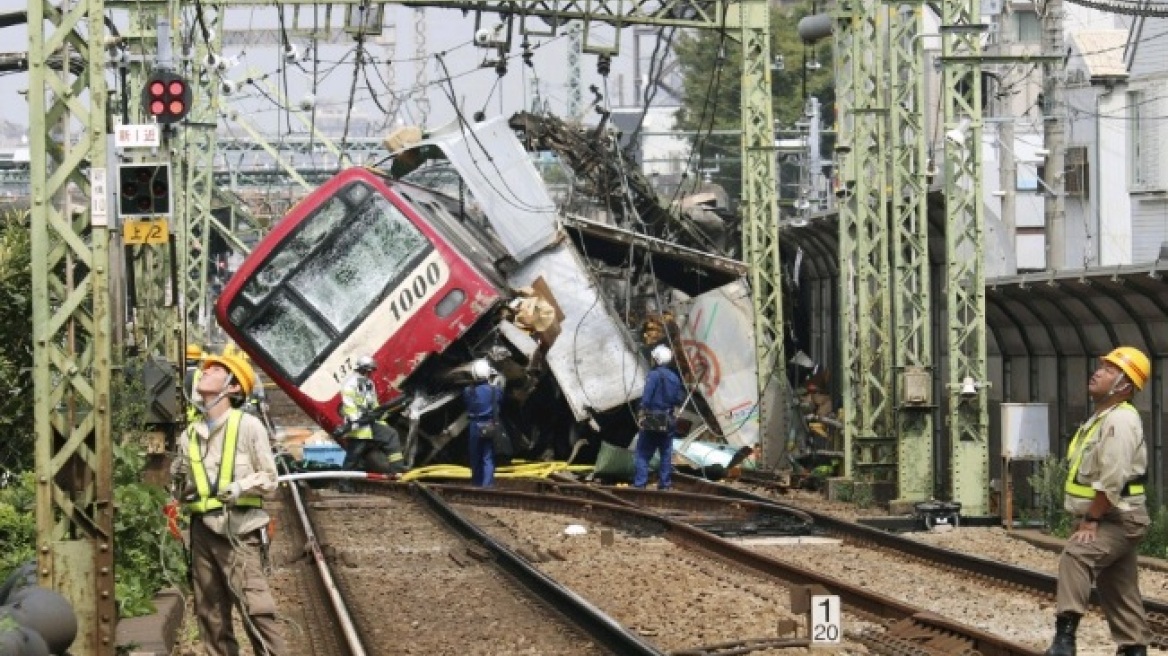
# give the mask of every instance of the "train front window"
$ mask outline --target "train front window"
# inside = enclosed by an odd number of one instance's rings
[[[252,339],[293,378],[298,378],[312,363],[316,356],[329,346],[331,338],[315,320],[281,291],[273,294],[271,299],[248,326],[247,330]]]
[[[307,220],[256,273],[248,282],[243,291],[248,300],[254,303],[260,302],[295,269],[312,250],[325,239],[336,226],[342,225],[345,217],[349,210],[344,201],[339,198],[332,198]]]
[[[404,269],[429,243],[404,214],[382,197],[375,197],[353,214],[348,223],[290,278],[288,285],[313,306],[328,322],[332,330],[342,333],[367,310],[402,273]]]

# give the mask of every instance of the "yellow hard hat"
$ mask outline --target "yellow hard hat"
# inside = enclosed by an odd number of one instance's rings
[[[1137,389],[1142,390],[1151,374],[1151,366],[1149,358],[1139,349],[1128,346],[1119,346],[1100,359],[1116,365],[1128,376]]]
[[[254,388],[256,377],[252,367],[240,357],[232,355],[210,355],[205,358],[201,368],[205,370],[209,366],[216,364],[224,367],[234,375],[235,379],[241,386],[244,395],[249,395]]]
[[[185,356],[187,360],[197,360],[202,359],[205,355],[203,350],[198,344],[190,344],[186,346]]]

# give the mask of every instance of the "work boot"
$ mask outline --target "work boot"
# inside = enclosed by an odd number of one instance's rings
[[[1130,645],[1119,647],[1116,653],[1119,656],[1147,656],[1147,646],[1141,645]]]
[[[1076,656],[1076,640],[1075,635],[1080,619],[1080,615],[1072,613],[1064,613],[1056,616],[1056,633],[1051,645],[1044,654],[1044,656]]]

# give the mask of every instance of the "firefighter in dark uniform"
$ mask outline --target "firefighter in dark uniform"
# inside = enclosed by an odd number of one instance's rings
[[[472,473],[471,481],[474,486],[489,487],[493,485],[495,465],[495,442],[484,434],[484,428],[491,423],[498,425],[501,400],[503,392],[501,388],[491,383],[491,377],[495,373],[486,359],[478,359],[471,364],[472,383],[464,388],[463,395],[469,426],[468,458]]]
[[[1149,381],[1151,370],[1149,358],[1135,347],[1121,346],[1103,356],[1087,387],[1096,412],[1077,430],[1068,450],[1069,473],[1065,485],[1065,507],[1079,520],[1060,557],[1057,593],[1056,635],[1045,656],[1076,656],[1075,634],[1081,617],[1087,610],[1092,584],[1097,588],[1101,605],[1108,622],[1112,638],[1120,645],[1117,654],[1125,656],[1145,656],[1151,636],[1138,585],[1138,547],[1151,523],[1146,508],[1147,445],[1144,438],[1141,419],[1130,399]]]

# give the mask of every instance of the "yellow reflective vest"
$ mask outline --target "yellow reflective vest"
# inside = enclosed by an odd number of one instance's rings
[[[202,457],[199,442],[199,437],[193,425],[187,429],[189,443],[188,452],[191,465],[191,475],[194,479],[198,498],[186,504],[187,510],[194,514],[203,514],[224,508],[224,503],[218,499],[212,490]],[[228,414],[216,491],[226,490],[234,480],[234,468],[240,423],[244,413],[238,409],[231,409]],[[242,496],[235,502],[236,506],[257,508],[262,507],[262,498],[258,496]]]
[[[341,413],[343,417],[354,423],[346,436],[351,439],[372,439],[373,433],[371,424],[359,425],[355,423],[366,411],[371,411],[377,408],[377,398],[375,386],[372,381],[367,377],[355,374],[346,380],[342,388],[342,404]]]
[[[1095,497],[1097,491],[1089,485],[1084,485],[1077,482],[1077,478],[1085,447],[1094,437],[1098,431],[1103,419],[1112,411],[1128,411],[1139,414],[1136,408],[1127,402],[1123,402],[1099,414],[1088,423],[1081,426],[1073,438],[1068,451],[1069,469],[1064,488],[1065,494],[1078,498],[1091,499]],[[1140,482],[1129,482],[1121,492],[1121,496],[1137,496],[1145,494],[1145,489],[1141,478]]]

